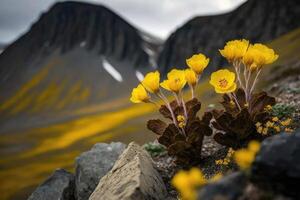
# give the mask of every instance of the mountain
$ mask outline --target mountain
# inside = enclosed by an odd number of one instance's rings
[[[37,22],[33,24],[29,31],[5,49],[0,55],[0,107],[1,119],[5,116],[23,116],[50,113],[59,113],[67,110],[71,111],[75,109],[96,103],[107,101],[123,96],[128,96],[132,87],[138,83],[138,77],[141,78],[143,73],[152,69],[156,64],[153,56],[161,41],[149,35],[139,31],[115,13],[103,6],[77,2],[61,2],[54,5],[47,12],[42,14]]]
[[[244,38],[248,39],[252,42],[267,42],[294,29],[300,26],[300,1],[292,0],[249,0],[233,11],[228,13],[217,15],[196,17],[189,21],[172,33],[164,44],[161,52],[158,58],[158,65],[162,71],[166,73],[171,68],[175,66],[182,69],[185,65],[185,59],[196,53],[202,52],[211,58],[210,69],[214,70],[225,63],[225,61],[218,53],[218,49],[222,48],[226,42],[226,41],[239,38]]]
[[[1,54],[7,45],[3,43],[0,43],[0,54]]]

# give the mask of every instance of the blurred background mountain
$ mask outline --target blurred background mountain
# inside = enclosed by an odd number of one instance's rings
[[[299,66],[300,36],[300,2],[296,0],[284,0],[216,1],[215,9],[220,8],[232,9],[237,6],[233,11],[214,15],[197,12],[195,0],[172,2],[166,0],[157,2],[154,8],[166,8],[167,20],[160,14],[147,15],[138,10],[138,5],[151,7],[148,3],[137,3],[137,10],[128,9],[128,13],[139,13],[138,17],[132,14],[125,17],[104,5],[79,2],[59,2],[54,4],[38,18],[27,31],[20,36],[15,33],[15,40],[2,34],[0,46],[0,161],[1,165],[0,180],[6,184],[1,184],[0,189],[3,199],[22,199],[43,179],[57,167],[71,169],[74,158],[81,152],[89,148],[96,142],[121,141],[126,143],[133,140],[143,143],[154,139],[153,135],[145,129],[145,120],[155,116],[154,107],[145,105],[131,105],[128,99],[132,88],[141,80],[146,72],[157,69],[165,75],[171,67],[185,68],[185,59],[196,53],[203,53],[212,58],[207,73],[226,65],[217,50],[223,47],[226,41],[239,38],[249,39],[253,42],[263,42],[273,46],[280,56],[277,66]],[[205,82],[200,87],[201,99],[205,99],[212,103],[217,99]],[[142,20],[142,18],[158,18],[154,24],[132,22]],[[9,18],[0,13],[0,34],[2,29],[1,24],[9,24]],[[199,0],[201,6],[208,2]],[[164,29],[168,23],[170,21],[168,30]],[[280,77],[281,70],[276,75]]]

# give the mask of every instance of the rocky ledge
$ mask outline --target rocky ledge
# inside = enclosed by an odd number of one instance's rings
[[[75,175],[72,174],[62,169],[57,170],[43,183],[34,191],[28,199],[29,200],[85,200],[89,198],[89,197],[96,187],[99,181],[113,166],[115,162],[126,147],[126,145],[118,142],[113,142],[109,144],[101,143],[95,144],[91,150],[83,153],[78,157],[76,158],[75,167]]]
[[[130,143],[128,147],[119,158],[116,162],[113,168],[100,181],[96,189],[88,200],[98,200],[102,199],[109,200],[150,200],[156,200],[167,199],[167,191],[160,175],[154,167],[153,162],[149,154],[142,148],[138,145],[134,143]]]
[[[74,175],[62,169],[57,170],[30,195],[29,200],[72,200],[76,199],[89,200],[157,200],[176,199],[176,193],[170,189],[170,187],[162,177],[164,174],[159,170],[157,170],[157,161],[154,162],[149,154],[141,147],[135,143],[130,143],[126,149],[124,144],[120,143],[105,144],[101,143],[94,146],[91,150],[80,155],[76,160],[76,174]],[[217,199],[233,200],[240,199],[279,199],[283,200],[296,199],[300,199],[300,194],[298,190],[300,183],[300,128],[293,134],[282,133],[267,139],[262,142],[261,150],[256,157],[249,174],[240,171],[232,172],[236,169],[231,168],[222,179],[217,182],[207,185],[198,191],[198,199],[212,200]]]

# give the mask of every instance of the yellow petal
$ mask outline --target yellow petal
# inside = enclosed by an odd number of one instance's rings
[[[154,93],[158,92],[159,90],[160,75],[161,74],[157,71],[153,72],[150,72],[147,74],[146,75],[142,82],[142,84],[149,92]]]
[[[201,54],[196,54],[191,57],[188,59],[186,59],[186,63],[195,73],[200,74],[203,72],[203,71],[207,66],[209,62],[209,58],[208,58],[203,54],[199,53]]]

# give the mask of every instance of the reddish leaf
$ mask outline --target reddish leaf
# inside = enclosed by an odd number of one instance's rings
[[[162,135],[165,130],[166,129],[168,125],[164,122],[158,119],[154,120],[149,120],[147,123],[147,128],[153,132],[159,135]]]

